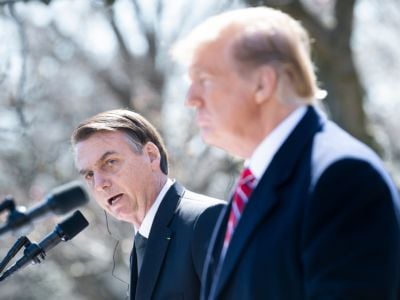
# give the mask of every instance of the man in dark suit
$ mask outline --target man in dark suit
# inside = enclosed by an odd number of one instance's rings
[[[135,240],[131,258],[131,275],[130,298],[139,300],[154,299],[186,299],[190,300],[199,298],[201,273],[210,237],[215,223],[223,205],[221,201],[190,192],[181,185],[168,177],[168,166],[167,153],[161,137],[153,126],[142,115],[126,110],[113,110],[98,114],[79,125],[72,135],[72,142],[77,167],[97,202],[104,210],[116,218],[134,224]]]
[[[186,103],[196,109],[196,119],[204,141],[246,159],[245,167],[230,203],[218,221],[210,245],[205,265],[202,299],[272,300],[331,299],[399,299],[400,263],[399,197],[396,188],[384,169],[380,160],[371,150],[328,120],[316,107],[318,91],[310,55],[308,34],[299,23],[286,14],[270,8],[260,7],[235,10],[212,17],[201,24],[174,48],[174,54],[188,63],[191,82]]]

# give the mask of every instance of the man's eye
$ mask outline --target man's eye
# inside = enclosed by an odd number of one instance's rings
[[[191,78],[191,84],[198,84],[204,86],[204,85],[208,85],[211,81],[211,76],[207,74],[198,74],[200,75],[196,75]]]
[[[204,84],[210,81],[210,78],[207,76],[202,76],[198,78],[198,82],[202,84]]]
[[[116,162],[116,160],[114,159],[109,159],[111,160],[107,160],[106,163],[107,165],[111,165],[110,166],[115,164]]]
[[[87,172],[84,177],[85,177],[85,180],[91,180],[93,177],[93,172]]]

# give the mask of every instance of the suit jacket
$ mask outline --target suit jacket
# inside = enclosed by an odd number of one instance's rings
[[[131,279],[130,298],[138,300],[154,299],[159,300],[199,299],[201,285],[200,280],[209,241],[214,225],[225,202],[193,193],[184,189],[179,183],[175,183],[167,192],[158,209],[151,228],[141,269],[140,276],[137,276],[135,255],[131,261]]]
[[[205,265],[202,299],[273,300],[330,299],[372,299],[376,300],[399,299],[400,259],[399,201],[398,194],[376,155],[369,149],[323,117],[312,107],[308,107],[305,115],[280,148],[254,190],[234,232],[224,260],[220,262],[219,258],[230,206],[226,207],[217,223],[210,245]]]

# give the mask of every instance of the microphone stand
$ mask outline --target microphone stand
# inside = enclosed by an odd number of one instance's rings
[[[9,251],[6,256],[0,264],[0,273],[5,268],[8,263],[22,247],[25,247],[24,254],[15,264],[7,269],[4,273],[0,275],[0,282],[4,280],[15,272],[24,267],[30,262],[34,264],[41,263],[45,258],[47,251],[53,248],[62,241],[69,241],[90,224],[88,222],[78,209],[73,215],[62,222],[56,225],[54,230],[43,239],[39,244],[33,243],[25,236],[19,238]]]
[[[27,260],[32,260],[33,264],[41,263],[45,258],[46,254],[42,248],[37,244],[30,241],[26,236],[21,236],[15,243],[11,248],[4,259],[0,263],[0,282],[4,280],[15,272],[21,268],[26,265]],[[20,260],[14,265],[8,269],[2,274],[1,273],[10,261],[19,251],[23,247],[25,247],[24,256],[25,260]]]
[[[14,244],[10,249],[4,258],[0,263],[0,282],[4,280],[16,271],[22,267],[22,265],[17,264],[11,267],[2,273],[5,268],[8,264],[16,255],[20,251],[22,247],[25,247],[24,254],[25,256],[30,258],[34,264],[39,263],[45,258],[45,254],[43,250],[36,243],[32,243],[26,236],[20,236]],[[17,210],[15,204],[14,200],[12,196],[6,196],[4,200],[0,204],[0,213],[8,209],[9,213],[7,219],[7,223],[16,224],[17,226],[21,222],[25,223],[27,217],[24,213]],[[10,230],[7,225],[4,225],[0,227],[0,235]]]

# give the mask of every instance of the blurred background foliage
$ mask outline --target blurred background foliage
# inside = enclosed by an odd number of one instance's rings
[[[276,0],[272,1],[208,0],[197,1],[181,0],[119,0],[115,1],[73,0],[34,1],[0,0],[0,201],[11,193],[17,204],[29,207],[42,200],[52,188],[78,178],[73,162],[68,137],[80,121],[98,112],[115,108],[130,108],[142,114],[155,124],[164,137],[170,155],[172,176],[194,191],[226,199],[242,162],[202,143],[194,123],[191,111],[183,105],[187,84],[183,78],[184,70],[172,62],[169,55],[171,45],[207,16],[236,7],[266,5],[280,8],[300,20],[309,31],[314,41],[313,54],[321,86],[328,94],[321,104],[329,115],[343,127],[378,151],[399,186],[400,144],[397,139],[400,128],[399,110],[400,79],[400,2],[396,0]],[[104,213],[92,200],[82,211],[91,225],[72,241],[51,251],[44,264],[30,266],[0,284],[0,299],[125,299],[129,270],[129,256],[132,240],[132,227],[106,217]],[[39,241],[54,228],[60,217],[49,217],[46,222],[38,222],[28,236],[32,241]],[[21,233],[0,236],[0,259],[4,256]],[[4,223],[7,216],[4,212],[0,217],[0,224]]]

